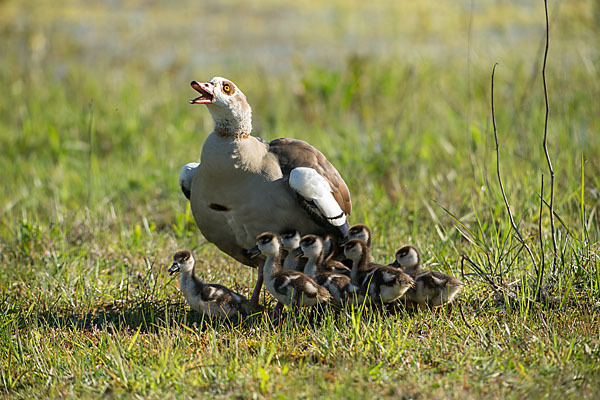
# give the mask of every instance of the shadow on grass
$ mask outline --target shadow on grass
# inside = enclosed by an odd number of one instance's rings
[[[256,326],[270,325],[274,327],[278,325],[292,323],[307,326],[317,326],[327,317],[341,318],[353,312],[351,308],[338,309],[331,307],[317,307],[309,309],[295,310],[287,309],[277,318],[272,314],[273,308],[271,304],[263,311],[246,318],[242,321],[233,321],[217,318],[211,318],[199,312],[189,309],[185,302],[156,302],[144,300],[121,305],[117,303],[106,305],[86,314],[78,314],[70,310],[56,310],[40,312],[36,316],[38,323],[57,328],[67,328],[82,330],[100,330],[113,329],[118,331],[124,329],[138,331],[145,333],[159,333],[171,328],[184,327],[190,330],[203,332],[209,329],[249,329]],[[383,307],[371,306],[354,308],[353,311],[365,316],[377,314],[391,318],[403,314],[408,316],[416,312],[400,303]]]
[[[37,315],[39,322],[52,327],[70,327],[74,329],[84,330],[129,329],[146,333],[158,333],[170,328],[186,326],[188,329],[204,331],[210,328],[215,329],[238,327],[243,328],[248,328],[261,321],[263,313],[258,313],[249,317],[242,321],[232,321],[224,319],[212,318],[188,308],[185,302],[175,302],[161,303],[149,301],[142,301],[126,305],[112,304],[85,314],[77,314],[69,310],[46,311]]]

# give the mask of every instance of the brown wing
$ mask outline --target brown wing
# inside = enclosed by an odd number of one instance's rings
[[[333,195],[340,207],[347,215],[351,214],[352,209],[350,193],[346,184],[336,169],[326,158],[321,152],[309,144],[301,140],[286,138],[280,138],[274,140],[269,143],[269,151],[278,157],[281,168],[284,175],[289,175],[294,168],[303,167],[311,168],[315,170],[328,181]]]

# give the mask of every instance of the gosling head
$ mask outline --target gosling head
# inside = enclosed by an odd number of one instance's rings
[[[346,240],[342,242],[346,242],[353,239],[358,239],[364,241],[369,248],[370,248],[372,240],[371,230],[367,226],[363,224],[359,224],[352,226],[349,230]]]
[[[298,231],[288,231],[281,234],[280,237],[283,249],[290,251],[297,249],[300,245],[301,237]]]
[[[344,248],[344,254],[346,257],[354,262],[359,261],[363,255],[366,250],[367,252],[367,244],[365,241],[358,239],[352,239],[345,243]]]
[[[256,237],[256,246],[249,250],[248,253],[252,258],[258,256],[259,254],[263,254],[268,257],[273,256],[279,254],[281,247],[281,242],[279,238],[276,234],[269,232],[265,232]]]
[[[193,270],[194,265],[195,261],[192,255],[189,251],[185,250],[181,250],[176,252],[173,257],[173,262],[172,266],[168,270],[171,275],[178,272],[188,272]]]
[[[305,235],[300,242],[301,251],[304,257],[309,258],[314,258],[319,256],[323,251],[323,240],[319,236],[315,235]]]
[[[417,249],[411,245],[407,245],[402,247],[397,251],[395,255],[396,259],[393,265],[400,268],[405,269],[411,269],[420,266],[420,255]]]
[[[219,134],[225,136],[246,136],[250,134],[252,128],[251,123],[251,109],[244,94],[234,83],[227,79],[220,77],[214,77],[210,81],[202,83],[195,81],[191,81],[191,86],[200,93],[200,96],[190,100],[190,104],[206,104],[215,122],[215,131]]]

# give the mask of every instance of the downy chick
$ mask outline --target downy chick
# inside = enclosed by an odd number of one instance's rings
[[[168,269],[171,275],[178,272],[181,274],[180,281],[180,289],[191,308],[195,310],[211,316],[216,316],[222,318],[228,318],[232,321],[243,318],[260,311],[251,305],[247,298],[222,285],[205,283],[195,276],[195,261],[192,255],[189,251],[183,250],[175,253],[172,266]]]
[[[397,299],[401,296],[410,288],[414,285],[413,279],[405,273],[393,267],[380,265],[370,261],[369,249],[366,242],[359,239],[351,239],[344,246],[344,253],[348,259],[352,260],[352,282],[363,290],[367,290],[367,294],[372,301],[380,303],[388,303]]]
[[[406,299],[418,304],[421,307],[436,307],[451,302],[463,287],[463,283],[459,280],[447,274],[437,271],[421,269],[420,260],[420,255],[416,248],[412,246],[405,246],[397,251],[395,264],[415,280],[415,286],[407,291],[404,296]]]
[[[283,270],[281,262],[281,256],[282,246],[281,241],[277,235],[269,232],[265,232],[257,237],[256,241],[257,245],[247,252],[252,256],[256,256],[262,253],[266,256],[264,267],[264,284],[271,295],[280,302],[286,305],[294,307],[298,306],[301,307],[314,306],[320,303],[325,303],[329,301],[331,297],[328,291],[302,272],[287,270]]]
[[[319,284],[327,289],[333,298],[332,301],[339,305],[348,302],[359,304],[364,300],[364,294],[362,297],[359,292],[359,287],[353,284],[350,277],[346,275],[334,272],[327,265],[327,260],[325,256],[325,245],[323,239],[316,235],[305,235],[300,242],[300,249],[295,251],[302,257],[307,259],[304,272]]]

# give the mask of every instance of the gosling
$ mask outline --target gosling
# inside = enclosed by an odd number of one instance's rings
[[[461,281],[454,277],[438,271],[429,270],[425,270],[421,267],[419,251],[412,246],[405,246],[397,251],[395,264],[415,280],[415,286],[407,291],[404,296],[406,299],[415,303],[421,308],[427,307],[437,307],[451,302],[462,289],[464,285]]]
[[[240,320],[260,311],[259,309],[253,307],[246,297],[237,293],[226,287],[218,284],[211,284],[202,282],[195,274],[195,261],[191,253],[186,250],[182,250],[175,253],[172,266],[168,270],[171,275],[179,272],[181,274],[180,281],[180,288],[187,302],[191,308],[207,315],[232,320]]]
[[[299,266],[299,258],[294,255],[293,251],[300,247],[300,243],[301,237],[298,231],[288,231],[281,234],[280,237],[282,244],[283,249],[287,251],[287,254],[283,262],[283,269],[288,270],[301,270]]]
[[[339,306],[344,303],[361,304],[364,299],[364,295],[359,294],[359,287],[353,284],[349,276],[339,273],[333,272],[335,269],[331,267],[331,263],[338,263],[333,260],[329,260],[326,254],[326,244],[323,239],[316,235],[305,235],[300,242],[300,248],[294,251],[300,256],[307,259],[304,273],[316,281],[316,283],[326,288],[332,297],[332,302]]]
[[[263,253],[266,257],[263,271],[264,275],[264,283],[269,293],[282,304],[292,307],[310,307],[322,303],[326,303],[332,298],[326,289],[319,285],[311,278],[302,272],[289,270],[283,270],[281,262],[282,245],[280,239],[275,233],[265,232],[257,237],[256,241],[257,245],[248,251],[250,257],[255,257]]]
[[[370,261],[370,252],[367,243],[359,239],[350,239],[344,246],[344,253],[346,257],[352,261],[352,268],[351,277],[354,284],[359,286],[362,290],[366,290],[369,297],[374,303],[389,303],[394,301],[400,297],[414,285],[414,281],[409,275],[398,269],[388,266],[380,265]]]

